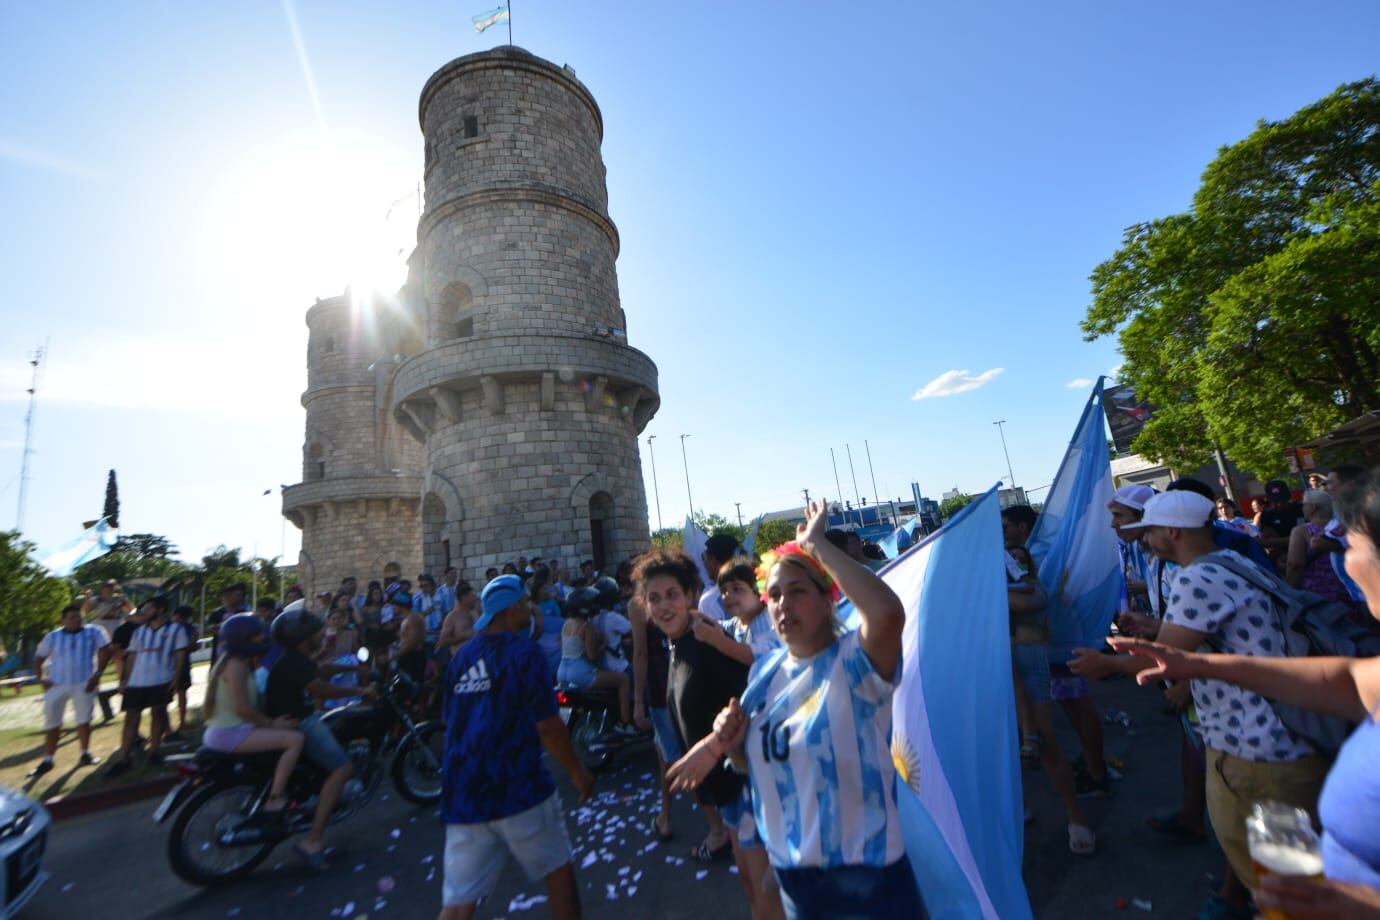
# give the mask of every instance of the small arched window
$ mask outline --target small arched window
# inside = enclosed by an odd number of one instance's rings
[[[443,291],[436,309],[435,335],[438,342],[472,337],[474,333],[474,317],[473,296],[469,287],[460,282],[452,282]]]

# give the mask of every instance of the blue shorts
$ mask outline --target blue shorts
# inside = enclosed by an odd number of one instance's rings
[[[1043,644],[1013,644],[1011,648],[1012,662],[1029,702],[1037,704],[1052,702],[1050,668],[1047,649]]]
[[[597,677],[597,670],[593,664],[584,658],[561,658],[557,671],[557,679],[559,684],[570,686],[580,690],[587,690]]]
[[[924,918],[928,916],[909,862],[905,857],[887,867],[843,866],[829,868],[774,868],[786,917],[790,920],[882,920]]]
[[[1066,663],[1050,663],[1051,676],[1050,687],[1052,698],[1057,701],[1085,699],[1089,694],[1089,685],[1086,679],[1073,674]]]
[[[733,831],[741,849],[761,849],[764,845],[757,831],[751,796],[751,782],[745,782],[738,800],[728,805],[719,806],[720,815],[726,826]]]
[[[648,714],[654,730],[654,743],[663,760],[668,766],[683,757],[686,752],[676,732],[667,707],[652,707],[648,709]]]
[[[321,721],[321,713],[313,713],[301,722],[298,727],[305,737],[303,752],[305,757],[330,773],[349,763],[349,758],[327,725]]]

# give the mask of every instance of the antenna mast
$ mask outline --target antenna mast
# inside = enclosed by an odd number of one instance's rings
[[[25,419],[25,437],[22,455],[18,497],[18,504],[16,524],[16,530],[22,533],[27,499],[27,489],[30,477],[30,462],[33,451],[32,442],[37,392],[41,376],[41,368],[47,349],[46,343],[31,353],[29,362],[32,368],[28,407]]]

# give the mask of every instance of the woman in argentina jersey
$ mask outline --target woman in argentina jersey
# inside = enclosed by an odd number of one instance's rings
[[[824,538],[828,515],[825,499],[809,505],[805,524],[797,526],[797,540],[765,555],[759,573],[771,620],[785,648],[755,661],[742,702],[732,701],[717,717],[714,733],[702,739],[669,772],[675,788],[694,788],[724,755],[750,774],[757,825],[781,889],[786,914],[791,920],[924,917],[924,906],[905,855],[893,792],[895,773],[889,750],[892,693],[899,674],[904,607],[893,591],[865,566],[854,561]],[[846,595],[858,611],[860,628],[845,633],[834,609],[841,594]]]

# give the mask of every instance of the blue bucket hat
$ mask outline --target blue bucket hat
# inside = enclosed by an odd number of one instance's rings
[[[515,575],[503,575],[492,580],[484,588],[481,593],[482,614],[475,622],[473,629],[477,632],[487,627],[498,614],[514,605],[527,595],[527,591],[520,578]]]

